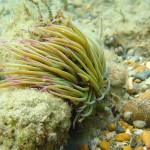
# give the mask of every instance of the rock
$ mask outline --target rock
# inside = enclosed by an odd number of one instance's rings
[[[127,111],[127,112],[124,113],[124,118],[126,121],[130,120],[131,116],[132,116],[132,112]]]
[[[109,47],[116,47],[120,44],[119,43],[117,36],[112,36],[108,37],[106,40],[105,38],[104,44]]]
[[[90,150],[88,146],[88,144],[82,144],[79,149],[80,150]]]
[[[115,133],[122,133],[126,131],[124,129],[119,123],[116,127],[115,131],[117,132]]]
[[[119,47],[116,47],[114,51],[115,51],[115,54],[119,55],[117,56],[122,56],[124,53],[124,48],[121,46],[117,46]]]
[[[148,150],[149,148],[150,150],[150,131],[145,130],[141,133],[140,137],[143,142]]]
[[[109,150],[110,148],[109,142],[105,141],[100,141],[99,143],[99,147],[103,150]]]
[[[5,89],[0,89],[0,123],[5,129],[3,132],[2,140],[3,144],[0,145],[0,149],[24,149],[33,150],[31,149],[42,150],[40,149],[49,150],[58,149],[58,146],[62,145],[65,143],[70,125],[70,108],[67,103],[60,98],[56,97],[49,93],[45,92],[41,92],[35,89],[25,88],[26,89],[20,88],[9,88]]]
[[[123,150],[131,150],[133,149],[129,146],[123,146]]]
[[[135,49],[129,49],[127,53],[128,55],[133,56],[135,55]]]
[[[145,127],[146,126],[146,122],[141,120],[135,120],[137,121],[133,121],[134,127],[141,129]]]
[[[134,129],[134,133],[135,135],[139,135],[144,131],[141,129]]]
[[[98,145],[99,141],[99,139],[97,138],[95,138],[91,141],[90,146],[91,150],[95,150]]]
[[[129,94],[137,94],[138,92],[138,86],[135,84],[133,84],[133,80],[134,78],[133,77],[129,77],[127,80],[127,88],[126,89]]]
[[[106,134],[106,139],[109,140],[113,139],[115,137],[116,133],[115,131],[111,132],[110,132]]]
[[[116,127],[117,126],[113,123],[111,123],[108,127],[109,132],[110,131],[114,131]]]
[[[130,141],[130,135],[126,133],[119,133],[121,134],[117,134],[115,138],[116,141],[121,142],[126,141]]]
[[[147,70],[148,68],[150,71],[150,61],[146,63]]]
[[[139,91],[144,92],[148,89],[150,89],[150,77],[144,81],[143,82],[139,84]]]
[[[128,74],[129,77],[134,77],[136,74],[136,69],[132,69],[134,70],[130,70]]]
[[[149,77],[150,75],[150,70],[147,70],[143,71],[139,73],[134,77],[137,79],[139,79],[143,81]]]
[[[136,148],[134,147],[138,144],[137,143],[136,135],[132,135],[131,138],[130,145],[132,148]]]
[[[133,100],[131,100],[127,101],[124,105],[123,103],[123,113],[128,112],[132,112],[132,115],[130,121],[132,122],[137,120],[141,120],[146,122],[147,126],[150,126],[150,91],[147,91],[144,93],[139,94],[139,96]]]
[[[109,68],[108,68],[110,76],[111,87],[112,86],[116,88],[123,87],[121,86],[125,85],[127,76],[127,70],[126,70],[124,65],[119,64],[115,63],[111,63],[113,64],[109,64]]]

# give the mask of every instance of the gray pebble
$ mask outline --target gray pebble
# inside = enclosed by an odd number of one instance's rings
[[[118,124],[115,130],[117,134],[120,133],[121,133],[125,132],[124,128],[120,125]]]
[[[134,134],[131,138],[130,145],[133,149],[137,144],[136,134],[135,136]]]
[[[133,56],[135,55],[135,49],[132,49],[128,50],[127,54]]]
[[[138,79],[142,80],[143,81],[149,77],[150,75],[150,70],[147,70],[143,71],[137,74],[135,78]]]

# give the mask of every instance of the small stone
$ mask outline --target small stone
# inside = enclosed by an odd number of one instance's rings
[[[142,141],[145,145],[147,149],[150,149],[150,131],[145,130],[141,133],[140,137]]]
[[[98,147],[94,150],[102,150],[102,149]]]
[[[144,150],[144,148],[143,147],[139,147],[135,150]]]
[[[133,149],[137,144],[137,142],[136,135],[132,135],[131,138],[130,145]]]
[[[121,133],[125,132],[124,128],[119,124],[118,124],[115,130],[117,134],[120,133]]]
[[[131,150],[133,149],[129,146],[123,146],[123,150]]]
[[[139,83],[142,81],[139,79],[135,79],[134,82]]]
[[[150,70],[147,70],[143,71],[137,74],[135,78],[138,79],[142,80],[143,81],[149,77],[150,75]]]
[[[80,146],[80,150],[89,150],[88,144],[83,144]]]
[[[110,148],[109,142],[105,141],[101,141],[100,143],[99,141],[99,147],[103,150],[109,150]]]
[[[146,126],[146,122],[141,120],[137,120],[133,122],[134,126],[135,127],[141,129],[145,127]]]
[[[139,135],[144,131],[141,129],[134,129],[134,133],[135,135]]]
[[[134,77],[136,74],[136,70],[134,69],[135,70],[130,70],[128,74],[129,77]]]
[[[109,132],[110,131],[114,131],[116,127],[117,126],[113,123],[111,123],[108,127]]]
[[[136,85],[133,84],[133,77],[129,77],[127,80],[127,92],[130,94],[134,94],[138,93],[138,87],[137,89]]]
[[[130,135],[126,133],[121,133],[117,135],[116,134],[115,140],[119,142],[128,141],[130,141]]]
[[[146,67],[149,69],[150,69],[150,61],[146,63]]]
[[[135,49],[132,49],[128,50],[127,54],[133,56],[135,55]]]
[[[124,119],[128,121],[128,119],[129,121],[132,115],[132,112],[131,112],[128,111],[124,113]]]
[[[90,145],[91,149],[91,150],[95,150],[99,142],[99,139],[98,138],[94,138],[91,142],[91,147]]]
[[[133,126],[130,126],[126,129],[130,130],[130,133],[133,133]]]
[[[115,137],[116,133],[114,130],[113,132],[109,132],[106,136],[106,139],[109,140],[113,139]]]
[[[132,114],[130,121],[132,122],[138,120],[142,120],[146,122],[147,127],[150,127],[150,92],[148,89],[146,92],[142,93],[140,93],[138,97],[134,98],[134,100],[125,101],[127,102],[123,104],[123,109],[122,107],[123,113],[124,113],[129,111],[133,113]]]

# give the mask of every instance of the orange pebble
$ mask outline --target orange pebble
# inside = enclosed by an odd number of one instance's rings
[[[139,83],[142,81],[139,79],[135,79],[134,82]]]
[[[142,141],[145,145],[147,148],[148,149],[150,149],[150,131],[145,130],[141,133],[140,137]]]
[[[89,150],[88,144],[83,144],[80,146],[80,150]]]
[[[103,150],[109,150],[109,146],[110,148],[109,143],[110,142],[105,141],[101,141],[100,143],[99,141],[99,147]]]
[[[114,131],[116,127],[114,123],[111,123],[108,127],[109,132],[110,131]]]
[[[124,145],[123,150],[131,150],[133,149],[129,146],[125,146]]]
[[[145,66],[141,66],[137,68],[137,73],[141,73],[139,72],[146,70],[148,68]]]
[[[119,133],[121,134],[117,134],[115,138],[115,140],[120,142],[125,141],[130,141],[130,135],[126,133]]]
[[[128,129],[129,129],[132,134],[133,132],[133,126],[129,126]]]
[[[119,121],[119,123],[126,131],[127,127],[128,129],[130,125],[127,123],[123,121]]]
[[[104,131],[103,135],[104,133],[104,137],[105,136],[110,132],[108,131]]]

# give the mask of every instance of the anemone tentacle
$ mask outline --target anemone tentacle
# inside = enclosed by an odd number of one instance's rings
[[[0,88],[3,88],[11,86],[26,86],[34,88],[37,88],[41,91],[46,91],[70,101],[75,105],[76,113],[77,113],[73,123],[75,126],[76,121],[80,122],[90,115],[91,115],[96,104],[102,100],[108,91],[109,87],[109,83],[106,78],[106,62],[103,51],[95,41],[70,23],[63,25],[55,25],[53,24],[47,27],[39,27],[32,31],[39,35],[39,40],[30,39],[26,39],[22,40],[18,43],[0,43],[0,46],[11,52],[15,56],[13,60],[0,64],[0,68],[5,68],[7,70],[1,69],[0,74],[4,76],[4,79],[0,81]],[[107,84],[108,85],[107,89],[103,87]],[[9,77],[5,78],[6,74]]]

